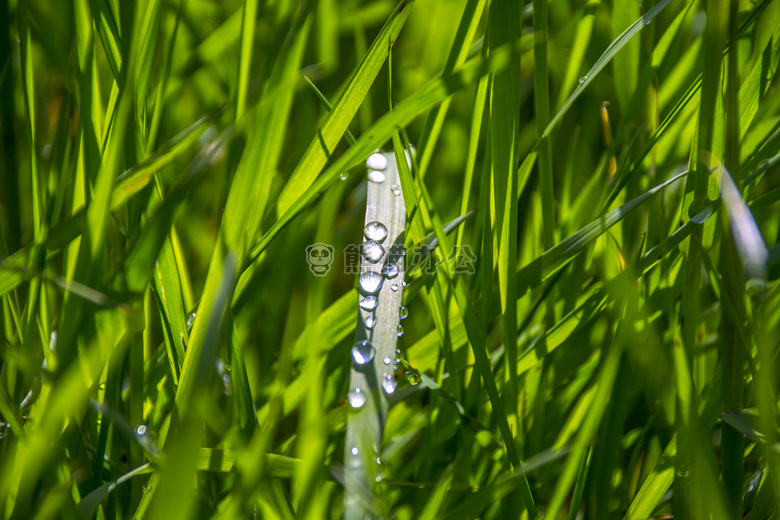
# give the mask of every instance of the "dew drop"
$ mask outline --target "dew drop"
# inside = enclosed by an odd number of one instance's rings
[[[385,252],[383,247],[378,242],[373,240],[369,240],[363,244],[363,255],[369,262],[373,263],[377,263],[383,257]]]
[[[586,80],[587,82],[588,77],[587,75],[582,77],[579,80],[579,84],[581,84],[585,83]]]
[[[399,274],[399,270],[396,264],[391,263],[385,265],[382,271],[382,273],[386,278],[390,279],[394,278]]]
[[[375,170],[370,170],[368,174],[368,179],[373,182],[379,184],[385,181],[385,176],[382,172]]]
[[[397,328],[397,336],[399,337],[403,336],[404,332],[404,330],[403,326],[399,324]]]
[[[136,433],[141,436],[146,434],[147,430],[147,426],[142,424],[137,427]]]
[[[379,274],[370,270],[360,275],[359,280],[360,289],[365,293],[370,295],[375,294],[379,291],[383,282],[383,277]]]
[[[385,356],[383,360],[383,362],[385,365],[389,365],[391,362],[391,358],[389,356]]]
[[[369,315],[365,320],[364,324],[367,329],[373,329],[373,328],[375,324],[375,318],[373,315]]]
[[[370,362],[374,358],[375,351],[372,345],[366,340],[356,342],[356,343],[352,348],[352,355],[355,365],[364,365]]]
[[[364,229],[364,234],[367,239],[376,241],[380,243],[384,241],[387,236],[388,231],[385,225],[378,221],[374,221],[367,224]]]
[[[419,373],[415,372],[408,372],[406,375],[407,381],[408,381],[410,385],[414,386],[418,385],[421,381],[422,379]]]
[[[404,279],[402,282],[402,286],[405,287],[407,286],[407,283]]]
[[[398,185],[394,184],[391,187],[391,191],[392,191],[394,195],[398,196],[401,195],[402,191],[400,187]]]
[[[393,394],[398,384],[391,374],[382,380],[382,386],[384,390],[388,395]]]
[[[364,405],[366,401],[366,397],[360,392],[360,388],[356,388],[356,389],[348,393],[348,401],[350,405],[353,409],[358,409]]]
[[[196,313],[194,312],[188,316],[186,323],[186,326],[188,329],[191,328],[194,323],[196,317]]]
[[[397,292],[398,290],[398,285],[395,283],[394,283],[391,285],[391,289],[393,292]]]
[[[339,180],[344,181],[346,181],[348,177],[348,173],[344,172],[341,172],[339,176]]]
[[[367,167],[376,170],[384,170],[388,167],[388,162],[384,155],[374,152],[367,160]]]
[[[359,306],[363,309],[368,311],[372,311],[377,307],[378,301],[376,297],[372,295],[369,295],[359,302]]]
[[[400,306],[399,311],[399,318],[402,320],[406,319],[408,316],[408,311],[405,306]]]
[[[356,447],[352,447],[351,450],[352,455],[357,455],[358,453],[358,448]]]

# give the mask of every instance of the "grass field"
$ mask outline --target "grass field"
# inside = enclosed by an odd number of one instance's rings
[[[0,0],[0,518],[16,519],[485,519],[767,519],[780,517],[780,177],[780,0],[535,0],[523,4],[508,0],[72,0]]]

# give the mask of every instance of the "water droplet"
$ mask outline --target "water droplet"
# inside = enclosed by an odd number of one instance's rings
[[[397,328],[397,336],[399,337],[403,336],[404,332],[404,330],[403,326],[399,324]]]
[[[368,174],[368,179],[373,182],[379,184],[385,181],[385,176],[382,172],[375,170],[370,170]]]
[[[581,84],[585,83],[586,80],[587,82],[588,77],[587,75],[582,77],[579,80],[579,84]]]
[[[358,449],[357,447],[353,447],[351,448],[351,452],[353,455],[357,455],[358,453]]]
[[[402,191],[400,187],[398,185],[394,184],[391,187],[391,191],[392,191],[394,195],[398,196],[401,195]]]
[[[410,385],[414,386],[418,385],[421,381],[422,379],[419,373],[410,371],[406,375],[407,381],[408,381]]]
[[[376,241],[380,243],[384,241],[387,236],[388,231],[385,225],[378,221],[374,221],[367,224],[364,229],[364,234],[367,239]]]
[[[194,312],[188,316],[186,323],[186,326],[188,329],[192,327],[194,323],[196,317],[196,313]]]
[[[344,181],[346,181],[348,177],[348,173],[346,172],[341,172],[339,176],[339,180]]]
[[[376,241],[370,240],[363,244],[363,255],[369,262],[373,263],[377,263],[383,257],[385,252],[383,247]]]
[[[407,283],[404,279],[402,282],[402,286],[405,287],[407,286]]]
[[[366,397],[360,392],[360,388],[356,388],[356,389],[348,393],[348,401],[350,405],[353,409],[357,409],[363,406],[366,401]]]
[[[232,387],[230,377],[228,374],[224,374],[222,378],[223,382],[224,390],[223,388],[223,393],[228,396],[232,395]]]
[[[388,375],[382,382],[382,386],[384,390],[388,395],[393,394],[397,386],[397,382],[392,375]]]
[[[357,342],[352,348],[352,356],[356,365],[364,365],[370,362],[374,358],[375,351],[372,345],[367,340],[363,340]]]
[[[360,275],[359,282],[360,289],[367,294],[376,294],[380,289],[384,279],[380,274],[370,271],[371,272],[366,272]]]
[[[399,318],[402,320],[406,319],[408,316],[408,311],[405,306],[400,306],[399,311]]]
[[[396,354],[400,355],[401,353],[401,351],[399,347],[397,350],[396,348]]]
[[[382,273],[386,278],[390,279],[394,278],[399,274],[399,270],[396,264],[391,263],[385,265],[382,271]]]
[[[383,362],[385,365],[389,365],[391,362],[391,358],[389,356],[385,356],[383,360]]]
[[[384,170],[388,167],[388,162],[384,155],[374,152],[367,160],[367,167],[376,170]]]
[[[152,488],[152,486],[150,486],[144,485],[142,488],[144,493],[145,493],[149,492]]]
[[[136,433],[141,436],[146,434],[147,432],[147,426],[142,424],[137,427]]]
[[[376,463],[379,465],[380,465],[384,463],[382,462],[380,457],[377,457],[376,459]]]
[[[398,285],[395,283],[394,283],[391,285],[391,289],[393,292],[397,292],[398,290]]]
[[[232,371],[231,370],[231,368],[229,364],[226,364],[225,366],[225,370],[228,372]]]
[[[372,311],[377,307],[378,301],[376,297],[372,295],[369,295],[359,302],[359,306],[363,309],[368,311]]]
[[[365,320],[364,324],[367,329],[371,329],[374,327],[375,323],[375,318],[373,315],[369,315]]]

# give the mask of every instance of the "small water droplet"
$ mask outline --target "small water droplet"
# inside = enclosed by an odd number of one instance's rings
[[[389,365],[391,362],[391,358],[389,356],[385,356],[383,360],[383,362],[385,365]]]
[[[380,465],[384,463],[382,462],[380,457],[377,457],[376,459],[376,463],[379,465]]]
[[[394,278],[399,274],[399,270],[396,264],[392,263],[386,264],[383,268],[382,273],[386,278],[390,279]]]
[[[410,385],[414,386],[418,385],[421,381],[422,379],[419,373],[415,372],[408,372],[406,375],[407,381],[408,381]]]
[[[388,162],[384,155],[376,152],[369,156],[366,163],[368,168],[376,170],[384,170],[388,167]]]
[[[232,371],[231,370],[231,368],[229,364],[226,364],[225,366],[225,370],[228,372]]]
[[[374,327],[375,323],[375,319],[373,315],[369,315],[365,320],[364,322],[365,326],[367,329],[371,329]]]
[[[380,171],[374,170],[370,170],[368,174],[368,179],[373,182],[379,184],[385,181],[385,174]]]
[[[398,196],[401,195],[402,191],[400,187],[398,185],[394,184],[391,187],[391,191],[392,191],[394,195]]]
[[[402,282],[402,286],[405,287],[407,286],[407,283],[404,279]]]
[[[346,181],[348,177],[348,173],[346,172],[341,172],[339,176],[339,180],[344,181]]]
[[[353,447],[351,448],[351,452],[353,455],[357,455],[358,453],[359,452],[357,447]]]
[[[347,397],[350,405],[353,409],[357,409],[363,406],[366,402],[366,398],[364,394],[360,393],[360,388],[356,388],[355,390],[349,392]]]
[[[587,82],[588,77],[587,75],[582,77],[579,80],[579,84],[581,84],[585,83],[586,80]]]
[[[146,434],[147,432],[147,426],[142,424],[137,427],[136,433],[141,436]]]
[[[384,390],[388,395],[392,394],[395,390],[398,384],[391,374],[382,380],[382,386]]]
[[[363,309],[368,311],[372,311],[377,307],[378,301],[376,297],[372,295],[369,295],[359,302],[359,306]]]
[[[359,280],[359,285],[362,291],[367,294],[376,294],[380,289],[384,279],[381,275],[373,271],[369,271],[360,275]]]
[[[397,292],[398,290],[398,285],[395,283],[394,283],[391,285],[391,289],[393,292]]]
[[[380,243],[384,241],[387,236],[388,231],[385,225],[378,221],[374,221],[367,224],[364,228],[364,234],[367,239],[376,241]]]
[[[401,351],[399,347],[397,350],[396,348],[396,354],[400,355],[401,353]]]
[[[363,244],[363,255],[369,262],[373,263],[377,263],[383,257],[385,252],[383,247],[376,241],[370,240]]]
[[[370,362],[374,358],[375,351],[372,345],[366,340],[356,342],[356,343],[352,348],[352,356],[356,365],[364,365]]]
[[[403,336],[404,332],[404,330],[403,326],[399,324],[397,328],[397,336],[399,337]]]
[[[406,319],[408,316],[408,311],[405,306],[400,306],[399,311],[399,318],[402,320]]]
[[[188,316],[186,323],[186,326],[188,329],[191,328],[194,323],[196,317],[196,313],[194,312]]]
[[[142,488],[144,493],[145,493],[149,492],[152,488],[152,486],[150,486],[144,485]]]

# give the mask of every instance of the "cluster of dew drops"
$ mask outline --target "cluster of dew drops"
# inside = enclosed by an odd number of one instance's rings
[[[398,283],[394,280],[400,273],[398,266],[392,262],[383,267],[381,274],[373,271],[368,271],[361,274],[358,281],[361,292],[365,295],[359,303],[360,308],[370,313],[363,321],[366,329],[372,330],[376,322],[374,313],[378,304],[377,295],[386,280],[390,281],[390,288],[394,293],[399,290]],[[365,259],[372,264],[379,262],[385,255],[383,244],[388,234],[387,227],[379,221],[368,222],[364,229],[365,240],[362,252]],[[371,182],[380,183],[384,182],[386,176],[381,172],[388,167],[387,159],[378,150],[368,158],[367,163],[369,170],[368,177]],[[352,348],[352,361],[357,366],[363,366],[373,361],[375,350],[368,340],[358,340]],[[397,369],[400,362],[400,349],[396,349],[396,359],[385,356],[382,361],[384,365],[391,368],[390,373],[383,373],[382,384],[383,390],[389,395],[395,391],[397,384],[393,374]],[[357,409],[365,405],[366,397],[359,386],[348,393],[348,402],[352,408]],[[404,305],[399,307],[399,316],[402,321],[409,315]],[[400,195],[401,189],[396,184],[390,187],[394,195]],[[399,324],[397,331],[398,338],[404,334],[404,327]],[[415,384],[419,381],[409,380]],[[403,287],[407,283],[402,281]]]

